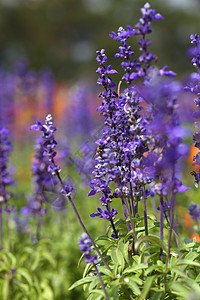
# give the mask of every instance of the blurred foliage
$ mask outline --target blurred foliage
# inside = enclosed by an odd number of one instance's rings
[[[0,64],[11,65],[17,60],[22,57],[26,57],[30,62],[30,67],[38,69],[46,66],[50,67],[55,74],[57,79],[77,80],[83,77],[90,78],[95,72],[96,65],[95,58],[95,50],[101,48],[106,48],[111,58],[115,52],[118,45],[108,36],[111,31],[127,24],[134,25],[140,16],[139,8],[144,5],[145,1],[136,0],[25,0],[0,0]],[[159,22],[153,23],[152,44],[152,52],[158,56],[161,65],[168,64],[169,67],[174,66],[174,70],[181,76],[185,73],[191,70],[190,60],[187,56],[186,52],[189,45],[189,36],[192,32],[200,32],[199,11],[200,4],[198,0],[184,1],[163,1],[153,0],[149,3],[159,12],[163,14],[165,19]]]

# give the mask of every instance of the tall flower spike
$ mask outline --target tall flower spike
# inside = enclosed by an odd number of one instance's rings
[[[54,161],[54,157],[56,156],[56,152],[55,150],[57,143],[55,140],[54,135],[54,131],[55,133],[56,129],[53,125],[53,118],[51,114],[50,114],[46,116],[45,123],[46,124],[42,125],[41,121],[37,121],[37,124],[32,125],[30,128],[30,130],[41,131],[43,132],[43,137],[42,135],[43,141],[43,142],[42,146],[44,150],[43,155],[48,157],[49,160],[51,164],[48,166],[48,170],[52,175],[56,175],[57,173],[61,172],[61,170],[60,166],[56,165]]]
[[[68,185],[65,185],[60,175],[61,168],[55,164],[54,158],[56,154],[55,149],[57,143],[56,142],[54,138],[54,132],[56,129],[53,125],[53,117],[49,114],[46,118],[45,123],[46,124],[42,125],[41,121],[37,121],[37,124],[31,125],[30,130],[42,131],[43,132],[43,136],[42,137],[44,141],[42,145],[44,149],[43,155],[47,156],[49,159],[50,166],[49,164],[48,170],[51,174],[56,176],[60,183],[61,187],[61,193],[65,195],[68,199],[78,219],[81,226],[87,235],[94,247],[102,261],[109,270],[111,271],[111,270],[108,264],[100,252],[95,243],[92,239],[83,222],[71,197],[71,192],[72,194],[73,187]]]
[[[28,205],[22,209],[22,213],[26,215],[28,214],[41,216],[45,214],[46,214],[46,210],[44,206],[44,204],[47,200],[46,193],[45,195],[45,190],[48,190],[48,186],[52,186],[52,184],[57,183],[56,178],[51,176],[51,175],[48,171],[49,161],[47,157],[43,155],[44,151],[43,144],[43,140],[42,138],[38,138],[34,147],[35,151],[32,170],[33,186],[34,192],[29,198]]]
[[[3,227],[2,229],[3,223],[2,218],[3,206],[5,205],[6,218],[7,226],[7,231],[9,247],[10,249],[11,245],[10,238],[8,220],[8,213],[14,209],[12,207],[8,207],[8,199],[10,198],[10,194],[7,190],[7,186],[11,185],[14,181],[10,178],[10,176],[7,165],[9,156],[12,149],[12,146],[8,138],[9,134],[8,130],[4,128],[0,127],[0,241],[1,245],[0,246],[2,250],[3,246]]]
[[[194,43],[194,47],[190,48],[189,51],[189,55],[193,57],[192,62],[197,71],[197,72],[191,74],[189,83],[184,88],[185,91],[194,94],[196,97],[193,102],[196,104],[197,109],[193,114],[193,116],[195,120],[194,127],[195,127],[195,131],[193,135],[193,139],[194,145],[196,148],[200,150],[200,99],[200,38],[198,34],[193,34],[190,36],[191,42],[193,45]],[[200,180],[200,151],[193,158],[194,163],[198,168],[198,172],[194,171],[190,173],[195,177],[194,183],[197,188]]]

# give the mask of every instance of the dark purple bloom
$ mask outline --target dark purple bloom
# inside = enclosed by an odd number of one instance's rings
[[[113,210],[108,211],[108,210],[101,211],[103,210],[100,208],[98,208],[99,213],[94,213],[89,216],[93,217],[98,216],[101,218],[104,218],[108,220],[114,220],[115,218],[114,216],[118,213],[117,210],[111,209]]]
[[[65,185],[64,188],[62,188],[60,192],[66,196],[67,197],[71,196],[71,194],[73,190],[73,186],[69,185]]]

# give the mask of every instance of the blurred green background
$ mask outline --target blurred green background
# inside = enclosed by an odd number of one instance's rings
[[[37,70],[46,67],[50,68],[53,72],[57,80],[62,80],[72,82],[85,78],[94,80],[95,72],[97,65],[95,61],[95,51],[104,47],[112,58],[117,48],[117,44],[108,36],[112,30],[116,31],[119,26],[132,25],[136,24],[141,14],[140,9],[145,3],[145,1],[137,0],[0,0],[0,64],[7,68],[21,58],[26,58],[30,63],[30,67]],[[153,0],[149,2],[153,8],[164,15],[164,20],[153,23],[153,32],[151,37],[152,43],[151,51],[157,55],[159,59],[158,64],[162,66],[166,64],[177,73],[179,77],[186,75],[192,70],[192,66],[186,52],[190,44],[189,36],[192,33],[200,32],[200,0],[172,0],[162,1]]]

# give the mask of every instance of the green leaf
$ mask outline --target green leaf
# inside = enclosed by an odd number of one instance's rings
[[[102,295],[92,294],[91,293],[87,299],[88,300],[101,300],[102,299]]]
[[[16,266],[16,258],[12,253],[8,252],[7,255],[10,261],[11,268],[15,268]]]
[[[190,266],[189,265],[200,267],[200,263],[190,260],[182,259],[183,260],[179,260],[177,263],[177,266],[182,265]]]
[[[93,265],[92,263],[87,263],[83,273],[83,278],[85,278],[91,269],[92,269]]]
[[[83,252],[78,262],[78,266],[77,267],[79,268],[82,261],[83,261],[84,257],[84,253]]]
[[[157,292],[153,295],[152,300],[160,300],[163,295],[164,297],[164,293],[162,292]]]
[[[129,267],[124,270],[123,274],[128,274],[134,272],[136,273],[140,270],[147,269],[148,267],[148,265],[146,264],[141,264],[131,267]]]
[[[1,290],[2,300],[7,300],[8,298],[9,285],[9,281],[8,280],[4,280],[1,285]]]
[[[199,255],[200,254],[192,251],[190,251],[190,252],[186,254],[185,259],[191,260],[195,260]]]
[[[15,274],[17,278],[22,277],[26,280],[29,285],[32,285],[32,278],[30,274],[26,268],[17,268]],[[18,276],[19,275],[21,276]]]
[[[113,278],[113,274],[109,269],[108,271],[107,267],[103,266],[99,266],[98,268],[99,272],[104,274],[112,278]]]
[[[123,253],[124,258],[128,264],[130,263],[129,260],[128,252],[129,246],[129,242],[126,242],[126,244],[124,244],[123,250],[122,254]]]
[[[136,251],[137,251],[141,243],[147,241],[154,243],[155,243],[161,247],[166,253],[167,251],[167,249],[163,243],[159,238],[155,236],[150,236],[150,235],[148,236],[144,236],[137,240],[135,244],[135,247]]]
[[[99,283],[99,278],[97,277],[96,276],[90,284],[88,290],[90,293]]]
[[[119,249],[117,248],[113,249],[112,248],[111,254],[111,258],[113,262],[113,264],[116,264],[121,266],[123,271],[125,264],[125,262],[123,256],[123,255]]]
[[[94,277],[87,277],[83,278],[77,281],[69,288],[68,289],[69,291],[79,286],[81,286],[85,284],[90,283],[94,280]]]
[[[186,244],[190,244],[191,243],[195,244],[193,240],[193,239],[188,238],[184,238],[185,245]]]
[[[105,295],[103,291],[99,289],[94,289],[96,290],[93,290],[89,293],[92,294],[96,294],[101,295],[104,299],[105,297]]]
[[[34,256],[34,260],[32,264],[31,265],[31,270],[34,271],[36,270],[39,265],[40,261],[40,255],[37,251]]]
[[[186,285],[182,282],[180,282],[180,283],[176,281],[176,282],[171,283],[170,285],[170,289],[171,293],[173,293],[177,295],[183,297],[180,299],[184,299],[186,300],[190,299],[187,297],[189,296],[188,293],[188,287],[186,287]],[[194,299],[196,299],[195,297]]]
[[[200,273],[199,273],[195,280],[198,284],[200,281]]]
[[[163,273],[165,272],[165,266],[164,264],[160,265],[162,264],[156,264],[149,266],[147,270],[145,272],[145,276],[147,276],[152,272],[157,271]]]
[[[135,281],[131,278],[127,278],[129,277],[125,278],[124,279],[124,283],[133,291],[134,295],[138,296],[138,295],[142,294],[141,293],[140,289]]]
[[[56,266],[56,262],[50,253],[49,253],[45,251],[46,252],[42,252],[41,254],[42,258],[49,262],[52,267],[55,268]]]
[[[53,292],[51,288],[48,284],[47,282],[43,282],[41,283],[42,293],[42,299],[45,300],[54,300],[54,297]]]
[[[139,298],[137,299],[140,300],[145,300],[147,295],[148,295],[149,292],[154,281],[156,277],[155,274],[154,276],[148,277],[145,282],[143,290]]]

